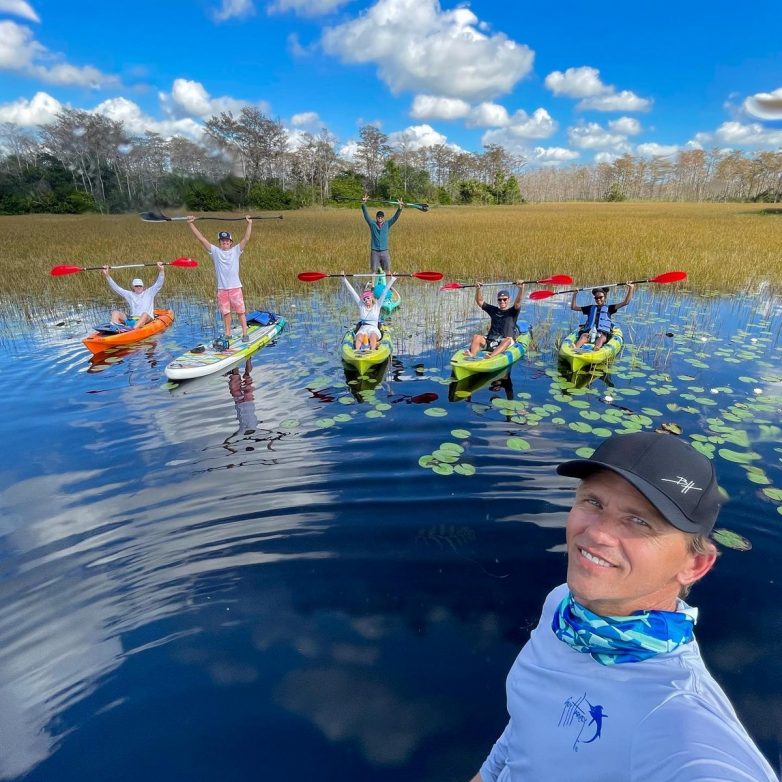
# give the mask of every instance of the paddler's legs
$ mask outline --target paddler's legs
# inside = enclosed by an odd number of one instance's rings
[[[138,328],[145,325],[153,320],[147,313],[143,313],[136,321],[134,328]]]
[[[116,310],[112,312],[111,319],[111,323],[121,324],[125,324],[126,319],[126,315],[122,312]]]
[[[370,350],[375,350],[377,347],[377,338],[376,334],[372,333],[370,333],[369,338],[369,342]]]
[[[578,349],[588,342],[589,336],[589,332],[582,332],[579,336],[574,346],[574,349]]]
[[[501,353],[509,348],[513,344],[513,339],[509,337],[505,337],[499,344],[492,352],[487,355],[487,358],[493,357]]]
[[[594,345],[594,350],[598,350],[604,346],[607,340],[607,336],[602,332],[598,332],[598,335]]]
[[[481,350],[486,346],[486,338],[482,335],[478,334],[474,334],[472,338],[471,344],[469,349],[464,353],[469,356],[474,356]]]
[[[242,340],[245,341],[248,335],[248,326],[245,312],[241,312],[243,313],[238,313],[238,316],[242,330]]]

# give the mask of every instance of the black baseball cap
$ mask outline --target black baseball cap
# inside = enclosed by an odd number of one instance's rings
[[[382,210],[378,210],[376,214],[376,217],[384,217],[384,213]]]
[[[610,470],[625,479],[643,495],[670,524],[686,533],[708,535],[714,527],[721,505],[726,500],[719,491],[715,469],[710,459],[682,440],[673,435],[653,432],[637,432],[629,434],[613,436],[601,443],[590,458],[569,461],[559,465],[556,471],[561,475],[583,479],[599,469]]]
[[[218,239],[219,241],[226,240],[232,240],[232,237],[229,231],[219,231],[218,234]]]

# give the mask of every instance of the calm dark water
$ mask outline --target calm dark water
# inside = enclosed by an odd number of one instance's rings
[[[484,388],[450,387],[448,359],[477,322],[467,294],[435,295],[434,288],[410,288],[396,319],[397,356],[380,382],[346,376],[336,351],[353,312],[319,288],[272,303],[291,320],[287,332],[235,373],[171,387],[162,369],[176,353],[212,333],[213,313],[195,301],[172,301],[179,319],[160,339],[94,364],[79,340],[106,310],[61,303],[61,313],[27,324],[6,313],[0,334],[4,395],[0,535],[0,780],[243,780],[265,778],[443,781],[471,778],[505,724],[504,679],[549,590],[564,579],[564,525],[574,483],[553,473],[557,463],[616,429],[676,424],[713,454],[724,487],[731,497],[718,525],[750,540],[751,551],[725,550],[714,572],[692,594],[701,611],[698,633],[704,657],[776,770],[782,745],[782,591],[778,569],[782,546],[782,376],[779,302],[756,297],[716,300],[642,287],[622,320],[629,343],[611,375],[579,388],[558,371],[552,343],[571,321],[567,303],[555,298],[527,311],[541,349]]]

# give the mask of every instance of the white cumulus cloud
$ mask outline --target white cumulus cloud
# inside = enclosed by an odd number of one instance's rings
[[[518,110],[510,117],[506,126],[499,129],[486,131],[482,138],[482,144],[499,144],[504,146],[520,140],[539,139],[548,138],[556,132],[558,125],[544,108],[537,108],[531,116],[522,110]]]
[[[452,120],[466,117],[470,111],[470,104],[462,99],[430,95],[415,95],[410,114],[414,119],[429,119]]]
[[[544,81],[545,86],[555,95],[576,98],[585,98],[604,94],[611,89],[603,84],[600,78],[599,70],[588,66],[578,67],[570,67],[564,73],[560,71],[555,71],[547,75]]]
[[[282,13],[291,11],[300,16],[305,17],[312,17],[324,15],[332,12],[350,0],[275,0],[267,6],[269,13]]]
[[[196,117],[203,118],[222,112],[238,113],[247,102],[225,96],[213,98],[200,82],[178,78],[173,81],[171,93],[160,92],[158,96],[162,107],[166,114],[174,118]],[[258,104],[263,111],[267,108],[265,104]]]
[[[649,157],[660,156],[665,157],[673,155],[680,151],[681,147],[678,145],[665,145],[653,142],[638,144],[636,148],[637,153],[643,156],[651,156]]]
[[[468,127],[505,127],[511,123],[511,119],[505,107],[496,103],[488,102],[482,102],[471,110],[468,116],[466,123]]]
[[[38,92],[29,100],[22,98],[12,102],[0,105],[0,122],[5,122],[24,127],[34,127],[47,124],[53,121],[56,115],[63,109],[63,105],[55,98],[44,92]]]
[[[511,40],[502,33],[486,34],[474,13],[464,6],[443,12],[438,0],[379,0],[357,18],[325,30],[322,37],[324,51],[349,63],[376,63],[380,77],[395,94],[405,90],[467,100],[481,100],[509,92],[519,80],[531,71],[534,54],[527,46]]]
[[[303,112],[295,114],[291,117],[291,124],[295,127],[312,127],[321,125],[322,121],[317,112],[310,111],[308,112]]]
[[[29,27],[7,20],[0,22],[0,70],[9,70],[48,83],[65,86],[81,86],[100,88],[117,85],[119,81],[117,77],[105,74],[91,66],[77,66],[57,61],[63,58],[50,52],[47,48],[35,39],[32,31]],[[54,62],[53,65],[44,65],[41,61]]]
[[[638,120],[630,117],[621,117],[619,118],[608,122],[608,126],[612,131],[629,136],[639,134],[642,128]]]
[[[217,22],[222,22],[232,18],[246,18],[255,14],[255,8],[252,0],[223,0],[220,8],[213,12],[213,19]]]
[[[607,130],[597,123],[591,122],[568,128],[568,137],[570,145],[579,149],[594,150],[606,150],[610,149],[617,154],[622,154],[630,150],[625,134],[612,132]]]
[[[395,145],[404,139],[410,149],[415,150],[447,143],[447,137],[435,130],[429,124],[422,124],[408,127],[404,130],[390,133],[388,137],[390,145]]]
[[[782,119],[782,87],[781,87],[769,93],[764,92],[758,93],[747,98],[744,102],[743,107],[750,114],[761,119],[768,120],[778,120]]]
[[[553,165],[574,160],[579,157],[579,153],[573,150],[561,147],[541,147],[539,146],[534,148],[532,156],[535,162],[544,165]]]
[[[159,121],[144,113],[136,103],[123,97],[118,97],[104,101],[95,107],[92,112],[106,116],[116,121],[121,121],[130,133],[142,135],[147,130],[156,132],[167,138],[177,135],[196,140],[201,138],[203,131],[203,126],[191,118],[187,117]]]
[[[40,18],[30,4],[24,0],[0,0],[0,13],[16,16],[34,22],[40,22]]]
[[[588,66],[568,68],[565,72],[555,71],[547,75],[544,81],[545,86],[555,95],[581,99],[577,105],[578,109],[590,109],[598,111],[643,111],[650,108],[652,101],[640,97],[628,89],[617,92],[615,86],[603,84],[599,70]]]
[[[732,146],[776,147],[782,144],[782,130],[769,130],[759,123],[744,124],[736,121],[730,121],[722,124],[715,132],[715,136],[719,142]]]

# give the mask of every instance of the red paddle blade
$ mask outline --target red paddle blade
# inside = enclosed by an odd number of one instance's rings
[[[167,265],[186,268],[190,268],[198,266],[198,262],[191,258],[182,257],[173,260]]]
[[[676,282],[685,279],[687,276],[686,272],[680,271],[671,271],[650,279],[649,282],[665,284]]]
[[[320,280],[325,278],[329,275],[319,272],[300,272],[297,276],[300,281],[308,282],[312,282]]]
[[[564,285],[573,284],[573,279],[568,275],[553,275],[547,278],[536,281],[543,284]]]
[[[59,265],[61,266],[56,266],[51,269],[50,274],[53,276],[60,276],[72,274],[80,272],[84,269],[81,267],[65,265]]]
[[[438,281],[442,279],[444,275],[439,272],[425,271],[420,272],[415,272],[411,274],[412,277],[423,280],[428,281]]]
[[[539,300],[548,298],[555,295],[555,291],[545,290],[537,290],[539,291],[534,291],[529,295],[529,299],[534,300]]]
[[[461,283],[454,281],[450,282],[445,282],[440,288],[440,290],[450,290],[459,289],[464,287]]]

